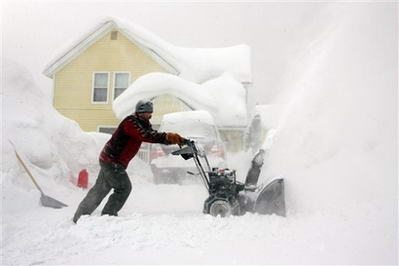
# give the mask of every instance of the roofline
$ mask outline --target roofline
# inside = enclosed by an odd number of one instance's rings
[[[116,25],[113,21],[106,21],[88,34],[82,38],[71,48],[65,52],[60,56],[51,61],[48,65],[43,72],[43,74],[52,79],[54,73],[62,67],[74,59],[90,45],[103,36],[111,29]]]
[[[70,48],[50,62],[45,68],[42,73],[46,76],[52,79],[57,72],[81,54],[90,46],[98,40],[103,37],[112,30],[115,29],[119,31],[128,39],[167,71],[172,74],[180,76],[181,72],[174,64],[170,62],[161,55],[158,52],[136,38],[125,29],[122,24],[118,24],[118,21],[111,18],[97,26],[92,31],[85,35]],[[238,80],[244,85],[247,86],[252,84],[252,79],[250,76],[249,79],[242,79]]]
[[[130,41],[136,45],[145,53],[150,56],[158,63],[171,73],[176,75],[180,75],[180,71],[174,66],[165,59],[154,50],[141,44],[141,43],[136,40],[128,33],[122,28],[118,28],[118,30],[122,32]]]
[[[140,48],[144,52],[148,55],[152,57],[153,59],[167,70],[175,75],[179,75],[180,73],[176,68],[157,53],[152,49],[146,47],[135,40],[112,20],[109,20],[96,27],[93,31],[92,31],[79,40],[73,47],[69,49],[60,56],[57,57],[48,64],[42,73],[49,78],[53,78],[55,73],[78,56],[91,45],[104,36],[113,29],[117,29],[125,35],[129,40]]]

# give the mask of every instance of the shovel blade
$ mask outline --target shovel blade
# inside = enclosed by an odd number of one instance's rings
[[[44,194],[42,194],[40,200],[42,206],[59,209],[59,208],[66,207],[67,207],[67,205],[59,201]]]
[[[275,179],[261,190],[255,202],[253,211],[260,214],[274,214],[285,217],[286,215],[285,201],[284,190],[284,179]]]

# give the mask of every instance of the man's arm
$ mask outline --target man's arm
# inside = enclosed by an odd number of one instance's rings
[[[136,138],[144,142],[167,144],[171,144],[166,138],[166,133],[162,132],[159,132],[155,130],[150,127],[146,127],[137,122],[133,119],[128,119],[123,125],[124,131],[129,135],[134,138]]]
[[[142,123],[137,123],[134,119],[130,119],[124,125],[125,130],[130,136],[138,138],[142,141],[145,142],[165,144],[165,145],[176,144],[180,145],[186,140],[176,133],[159,132],[153,129],[150,124],[147,126],[140,124]]]

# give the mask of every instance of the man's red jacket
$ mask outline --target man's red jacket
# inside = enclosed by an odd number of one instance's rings
[[[158,143],[165,144],[171,144],[166,139],[166,133],[155,131],[152,127],[149,121],[145,119],[137,117],[136,115],[130,115],[121,122],[109,141],[107,142],[100,155],[100,160],[107,163],[115,163],[120,164],[126,169],[131,159],[136,155],[140,148],[142,142]]]

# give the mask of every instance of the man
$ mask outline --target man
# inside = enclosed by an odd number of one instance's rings
[[[95,184],[89,191],[86,196],[80,204],[73,218],[73,222],[77,222],[82,215],[90,215],[113,188],[114,190],[103,209],[101,214],[106,215],[117,216],[119,211],[123,206],[127,199],[132,189],[131,183],[127,174],[126,169],[131,159],[135,156],[143,142],[159,143],[168,145],[173,144],[181,145],[185,139],[175,133],[167,133],[154,131],[149,121],[152,115],[153,109],[152,102],[142,100],[137,103],[134,114],[127,117],[121,122],[109,141],[107,142],[100,155],[99,161],[101,168]]]

